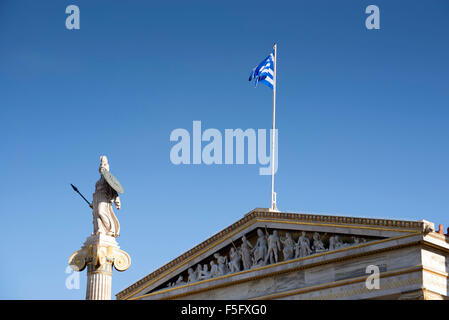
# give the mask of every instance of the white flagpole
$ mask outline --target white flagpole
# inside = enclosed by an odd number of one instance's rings
[[[279,211],[277,210],[276,201],[276,194],[274,191],[274,171],[275,157],[274,159],[275,151],[275,120],[276,98],[276,71],[277,49],[277,45],[275,42],[274,47],[274,66],[273,89],[273,124],[272,145],[272,149],[271,156],[272,154],[271,165],[271,200],[271,205],[270,210],[273,211]]]

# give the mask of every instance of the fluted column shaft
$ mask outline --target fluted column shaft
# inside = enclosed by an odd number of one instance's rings
[[[87,279],[86,296],[86,300],[111,300],[112,271],[112,263],[106,263],[102,265],[97,267],[92,264],[88,264],[87,269]]]

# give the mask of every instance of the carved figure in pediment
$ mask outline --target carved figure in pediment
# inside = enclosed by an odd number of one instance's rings
[[[283,252],[284,260],[288,260],[293,258],[294,254],[294,251],[295,243],[290,233],[286,233],[286,238],[284,239],[281,238],[280,241],[282,242],[284,249],[283,247]]]
[[[329,250],[334,250],[336,249],[335,242],[335,236],[331,236],[329,239]]]
[[[197,279],[198,280],[199,280],[202,270],[202,268],[200,264],[198,264],[195,270],[195,275]]]
[[[253,249],[253,255],[254,253],[253,262],[253,267],[256,266],[260,266],[265,264],[265,258],[267,254],[267,240],[266,236],[261,229],[257,229],[258,238],[255,246]]]
[[[228,273],[229,271],[227,266],[228,264],[228,260],[227,256],[222,256],[218,253],[215,253],[214,256],[217,260],[218,268],[218,275],[224,275]]]
[[[326,250],[318,232],[315,232],[313,235],[313,242],[312,249],[316,252],[324,251]]]
[[[192,268],[189,268],[188,271],[188,278],[187,283],[189,283],[197,281],[197,276],[195,272]]]
[[[242,239],[242,243],[240,247],[240,252],[243,264],[244,271],[245,270],[250,269],[252,265],[252,259],[251,254],[253,247],[250,242],[249,243],[245,236],[243,236]]]
[[[348,245],[348,244],[343,242],[337,234],[336,239],[337,237],[336,242],[336,247],[337,249],[347,247]]]
[[[336,248],[336,241],[335,237],[337,236],[331,236],[329,239],[329,250],[335,250]]]
[[[310,245],[310,241],[305,232],[303,231],[300,237],[299,237],[295,247],[295,258],[298,258],[308,256],[311,252]]]
[[[353,243],[354,245],[362,243],[365,243],[366,241],[366,239],[353,236]]]
[[[198,279],[201,280],[209,279],[211,276],[211,275],[208,269],[208,265],[204,263],[203,268],[200,273]]]
[[[277,263],[278,261],[278,253],[281,249],[280,244],[280,240],[278,235],[277,230],[274,230],[272,234],[268,236],[268,246],[267,253],[264,260],[266,265],[269,259],[271,264],[273,263]]]
[[[343,247],[344,245],[342,241],[340,239],[338,235],[333,235],[335,236],[331,236],[329,240],[329,250],[335,250]]]
[[[238,272],[240,271],[240,266],[241,258],[240,253],[235,250],[233,246],[230,250],[230,257],[229,268],[231,273]]]
[[[185,284],[184,280],[183,279],[182,275],[180,275],[175,283],[175,286]]]
[[[211,261],[210,264],[211,267],[210,272],[210,276],[211,278],[215,277],[219,275],[218,265],[213,261]]]

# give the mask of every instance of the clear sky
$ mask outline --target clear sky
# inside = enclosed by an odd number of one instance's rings
[[[122,228],[119,245],[132,256],[132,266],[124,273],[113,272],[113,295],[237,220],[253,208],[270,206],[270,176],[259,176],[259,165],[175,165],[170,162],[170,132],[179,127],[192,132],[192,121],[201,120],[203,129],[270,128],[272,119],[272,97],[270,89],[262,85],[256,88],[247,80],[251,69],[269,54],[274,42],[278,42],[277,126],[279,130],[279,168],[275,178],[279,209],[286,211],[419,220],[424,219],[449,226],[449,148],[449,4],[447,0],[419,1],[379,0],[325,1],[321,0],[295,1],[37,1],[1,0],[0,5],[0,176],[1,230],[0,299],[83,299],[85,295],[85,271],[78,291],[65,288],[67,257],[79,248],[92,231],[91,210],[69,187],[73,182],[90,200],[98,177],[99,155],[108,155],[111,171],[125,188],[118,217]],[[70,3],[80,7],[80,30],[67,30],[65,9]],[[380,30],[367,30],[365,9],[370,3],[380,7]]]

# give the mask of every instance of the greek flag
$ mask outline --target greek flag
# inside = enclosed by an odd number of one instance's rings
[[[274,49],[273,52],[258,65],[258,66],[253,69],[249,78],[249,82],[255,79],[255,87],[257,86],[258,82],[264,83],[266,85],[272,89],[273,89],[274,66]]]

